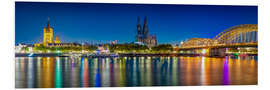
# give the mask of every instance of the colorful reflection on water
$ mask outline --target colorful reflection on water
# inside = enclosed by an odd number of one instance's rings
[[[228,57],[222,58],[198,57],[140,57],[106,58],[80,58],[58,57],[16,57],[16,71],[15,80],[16,88],[53,88],[76,87],[113,87],[136,86],[171,86],[194,85],[257,85],[257,56],[232,57]]]

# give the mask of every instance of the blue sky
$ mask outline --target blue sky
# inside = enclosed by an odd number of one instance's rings
[[[46,25],[48,16],[50,19],[50,24],[54,29],[54,35],[58,35],[60,39],[64,42],[108,42],[111,40],[119,40],[120,43],[131,42],[135,41],[137,19],[138,15],[141,19],[141,24],[143,24],[144,17],[147,16],[148,21],[149,33],[157,35],[158,43],[174,43],[192,38],[212,38],[220,32],[230,27],[241,24],[258,24],[258,10],[257,6],[228,6],[206,5],[171,5],[153,4],[155,5],[147,4],[124,4],[78,3],[59,3],[37,2],[16,2],[15,7],[15,42],[18,43],[24,42],[25,43],[33,43],[42,41],[43,29]]]

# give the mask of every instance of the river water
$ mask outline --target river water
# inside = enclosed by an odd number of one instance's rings
[[[119,87],[142,86],[162,86],[205,85],[257,85],[257,56],[252,56],[232,57],[226,56],[225,58],[195,57],[126,57],[104,58],[85,58],[79,57],[75,58],[67,57],[16,57],[15,70],[15,88],[54,88],[77,87]]]

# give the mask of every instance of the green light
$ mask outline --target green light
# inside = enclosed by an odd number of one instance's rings
[[[62,86],[62,78],[61,65],[60,58],[57,58],[56,66],[55,75],[55,88],[61,88]]]
[[[234,56],[239,56],[241,54],[237,53],[233,53]]]

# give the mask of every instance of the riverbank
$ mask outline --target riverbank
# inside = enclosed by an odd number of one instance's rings
[[[59,53],[15,53],[15,57],[56,57],[63,56],[63,54]]]
[[[99,57],[144,57],[148,56],[152,57],[159,56],[170,56],[168,57],[173,56],[203,56],[205,55],[197,54],[189,54],[173,53],[146,53],[148,54],[142,53],[127,53],[111,54],[88,54],[76,53],[72,54],[68,53],[15,53],[15,57],[66,57],[75,56],[90,57],[94,58]],[[241,54],[238,56],[257,56],[257,54]],[[230,54],[226,54],[226,56],[233,56],[235,55]],[[222,57],[220,56],[212,56],[215,57]]]

